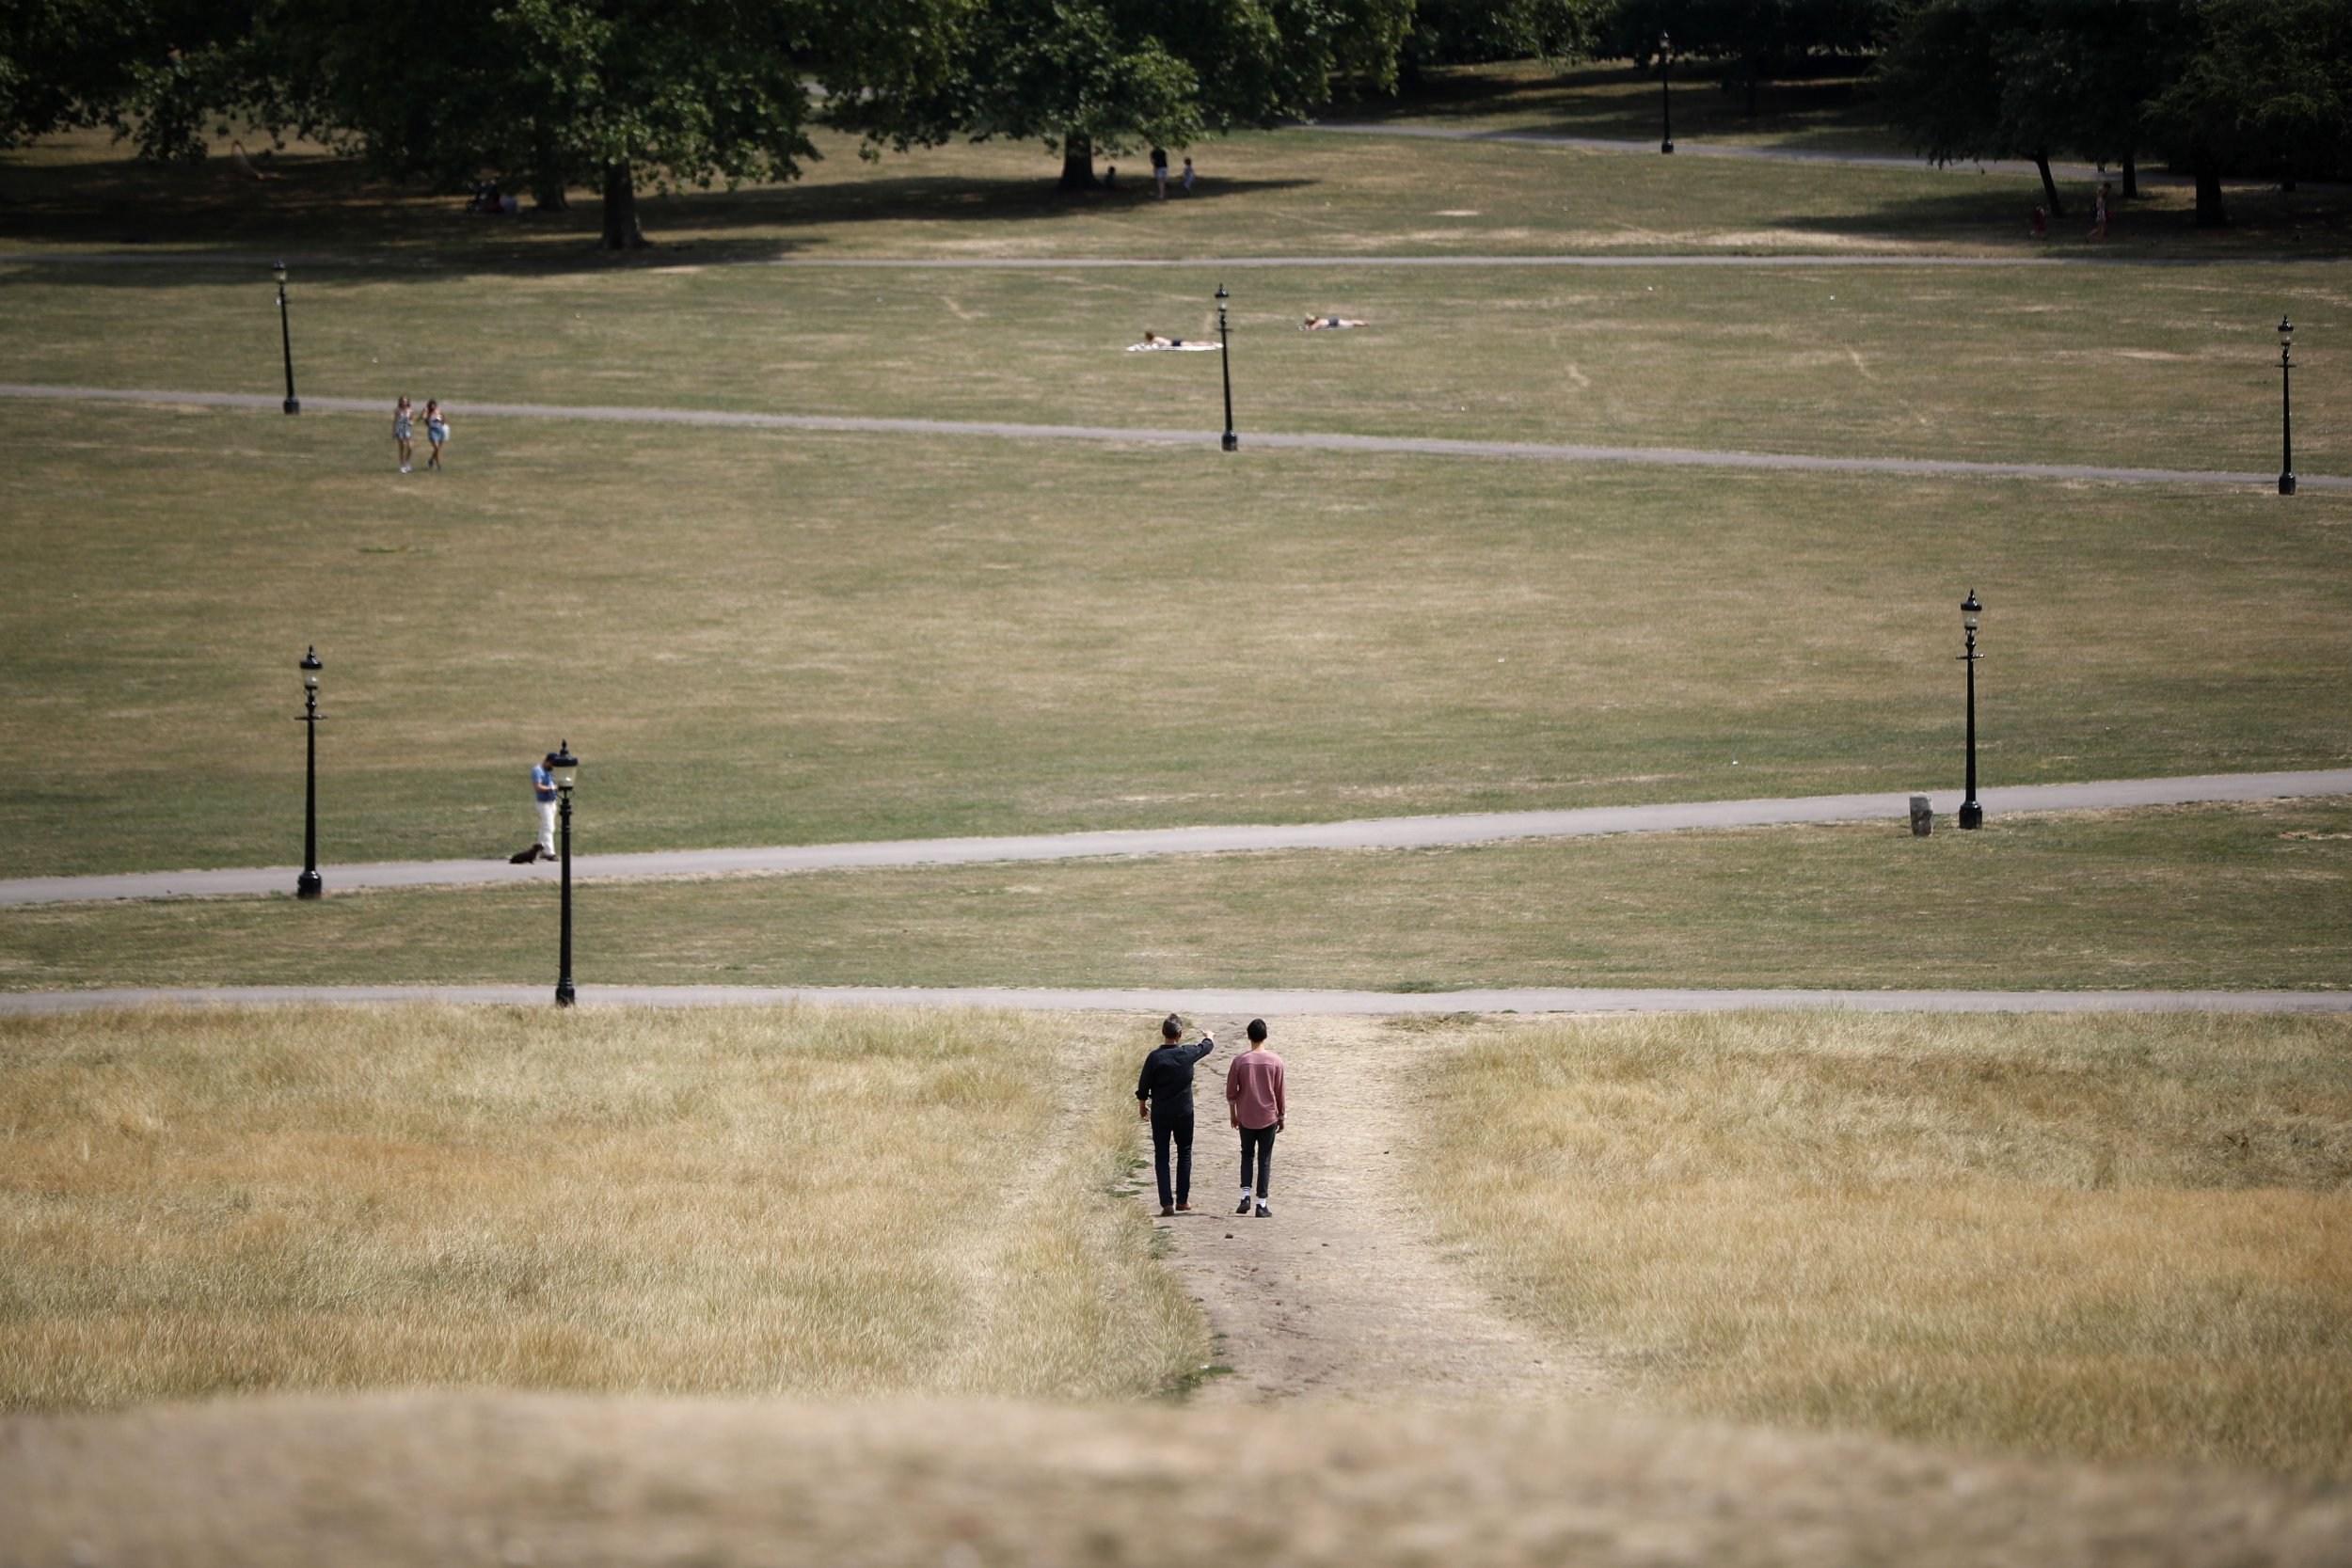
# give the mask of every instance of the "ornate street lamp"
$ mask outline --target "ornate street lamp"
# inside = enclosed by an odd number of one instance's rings
[[[282,408],[286,415],[297,415],[300,411],[300,404],[295,393],[291,351],[290,326],[288,319],[286,285],[287,274],[285,263],[281,260],[274,263],[281,319],[281,343],[283,348],[286,383],[286,394]]]
[[[560,974],[555,995],[557,1006],[571,1006],[576,999],[572,970],[573,930],[571,896],[571,842],[572,795],[580,760],[569,752],[566,739],[548,765],[560,798],[561,843],[561,885]]]
[[[1218,315],[1220,363],[1223,380],[1225,417],[1225,426],[1221,441],[1222,450],[1230,453],[1237,450],[1238,442],[1233,420],[1230,373],[1228,309],[1229,293],[1221,280],[1216,293]]]
[[[324,666],[311,646],[300,663],[305,689],[306,713],[297,719],[307,726],[305,868],[297,879],[296,894],[299,898],[315,899],[323,894],[323,880],[317,867],[316,836],[316,725],[320,721],[318,710],[319,673]]]
[[[1669,80],[1671,64],[1671,42],[1669,35],[1661,32],[1659,44],[1661,68],[1661,153],[1672,154],[1675,150],[1671,131],[1671,103]]]
[[[2291,422],[2291,345],[2293,327],[2291,321],[2283,315],[2278,328],[2280,334],[2282,402],[2282,465],[2278,483],[2279,493],[2284,497],[2296,494],[2297,483],[2293,469]]]
[[[1965,652],[1960,657],[1966,664],[1966,756],[1965,799],[1958,813],[1958,826],[1963,829],[1976,829],[1981,826],[1984,812],[1978,799],[1975,685],[1974,664],[1981,656],[1977,653],[1977,633],[1982,606],[1972,591],[1961,606],[1965,634]]]

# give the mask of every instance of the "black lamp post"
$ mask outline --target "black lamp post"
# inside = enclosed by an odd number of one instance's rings
[[[1220,280],[1216,295],[1218,312],[1219,349],[1224,396],[1225,426],[1221,441],[1222,450],[1229,452],[1237,451],[1238,441],[1234,427],[1231,389],[1228,311],[1229,293]]]
[[[569,752],[567,739],[560,744],[559,751],[548,764],[561,800],[561,886],[560,974],[554,1000],[558,1006],[571,1006],[576,999],[572,969],[571,842],[572,794],[580,760]]]
[[[295,393],[291,351],[290,326],[288,319],[285,263],[280,260],[274,264],[281,319],[281,343],[283,348],[286,383],[286,395],[283,404],[284,413],[291,416],[300,413],[300,404]]]
[[[1965,634],[1965,652],[1960,657],[1966,663],[1966,758],[1965,799],[1958,813],[1958,827],[1970,830],[1980,828],[1984,813],[1978,800],[1975,684],[1974,665],[1981,656],[1977,653],[1977,631],[1982,606],[1972,591],[1962,606]]]
[[[2280,334],[2282,403],[2282,465],[2278,483],[2279,493],[2284,497],[2296,494],[2297,481],[2293,469],[2291,421],[2291,343],[2293,327],[2290,320],[2282,315],[2278,330]]]
[[[1675,150],[1671,131],[1671,101],[1669,81],[1671,61],[1669,34],[1661,33],[1660,40],[1661,96],[1661,153],[1672,154]]]
[[[297,719],[307,724],[305,866],[297,880],[296,893],[298,898],[316,899],[323,894],[323,880],[317,867],[316,836],[316,725],[320,721],[318,710],[319,673],[323,666],[312,645],[300,662],[305,690],[306,713]]]

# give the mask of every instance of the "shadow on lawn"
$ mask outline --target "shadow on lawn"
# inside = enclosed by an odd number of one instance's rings
[[[589,198],[558,214],[532,211],[499,217],[467,214],[465,198],[376,178],[330,157],[275,159],[260,182],[218,159],[186,168],[157,168],[128,158],[56,164],[0,158],[0,224],[15,238],[51,245],[77,245],[135,260],[140,247],[220,247],[255,257],[364,249],[370,264],[451,266],[489,271],[658,265],[684,252],[702,259],[763,260],[821,253],[826,241],[790,230],[885,222],[1033,225],[1102,217],[1156,205],[1147,173],[1112,190],[1062,193],[1050,167],[1032,180],[916,174],[640,196],[641,220],[654,248],[627,255],[597,250],[602,202]],[[1176,200],[1210,203],[1314,185],[1311,179],[1218,179]],[[92,266],[81,280],[101,281],[126,269]],[[189,265],[192,277],[218,277],[216,264]],[[131,269],[141,288],[156,285],[151,270]],[[158,254],[160,266],[183,260]]]
[[[2352,245],[2352,187],[2333,186],[2285,193],[2273,186],[2230,188],[2225,196],[2232,222],[2220,230],[2199,229],[2186,191],[2164,190],[2134,201],[2116,201],[2107,239],[2100,243],[2087,240],[2094,182],[2077,179],[2059,182],[2068,204],[2064,217],[2051,217],[2046,240],[2028,240],[2030,214],[2042,198],[2039,181],[2029,173],[1955,173],[1953,189],[1874,202],[1866,210],[1838,214],[1787,214],[1774,222],[1788,231],[2020,245],[2020,256],[2115,261],[2335,261]]]

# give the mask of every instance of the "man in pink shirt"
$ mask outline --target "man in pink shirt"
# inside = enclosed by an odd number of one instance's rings
[[[1229,1065],[1226,1088],[1232,1123],[1239,1130],[1241,1142],[1241,1199],[1235,1213],[1249,1213],[1254,1200],[1255,1217],[1271,1217],[1268,1197],[1274,1139],[1284,1121],[1284,1068],[1281,1059],[1264,1047],[1268,1027],[1261,1018],[1248,1024],[1248,1048]]]

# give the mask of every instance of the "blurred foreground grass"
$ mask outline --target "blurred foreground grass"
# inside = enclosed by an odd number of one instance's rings
[[[2193,1460],[2352,1481],[2352,1019],[2205,1015],[1948,1017],[1825,1014],[1581,1020],[1486,1031],[1422,1082],[1424,1198],[1444,1239],[1462,1247],[1491,1286],[1553,1333],[1610,1348],[1651,1399],[1739,1421],[1857,1429],[1946,1444],[2109,1459]]]
[[[5,1409],[51,1410],[280,1389],[377,1389],[418,1386],[848,1397],[910,1393],[1120,1398],[1165,1390],[1206,1358],[1200,1315],[1156,1263],[1141,1212],[1110,1192],[1133,1157],[1121,1077],[1133,1053],[1103,1052],[1104,1023],[1039,1016],[796,1008],[713,1013],[395,1008],[136,1012],[0,1022],[0,1402]]]

